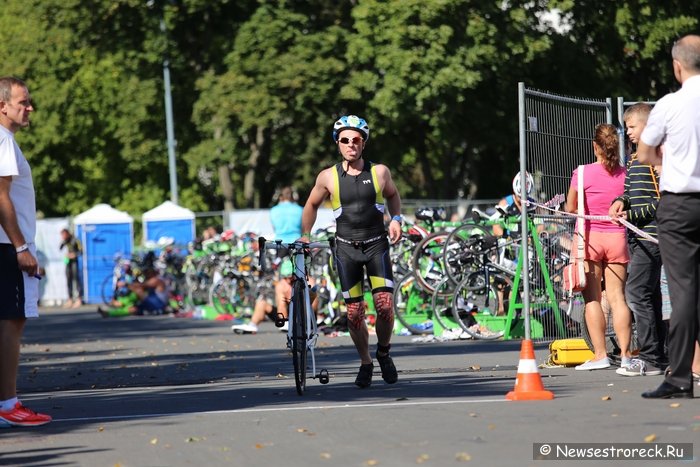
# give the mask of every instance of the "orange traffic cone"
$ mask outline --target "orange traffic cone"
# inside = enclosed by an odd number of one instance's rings
[[[514,390],[510,392],[506,395],[506,399],[515,401],[520,400],[553,400],[554,394],[550,391],[545,390],[540,375],[538,371],[534,353],[534,348],[531,340],[523,340],[522,343],[517,375]]]

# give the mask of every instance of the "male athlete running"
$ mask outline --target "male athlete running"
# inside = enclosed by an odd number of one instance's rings
[[[393,385],[398,379],[397,371],[389,352],[394,323],[393,308],[393,280],[389,252],[389,242],[394,243],[401,238],[401,200],[388,168],[384,165],[366,161],[362,155],[370,134],[370,128],[365,120],[354,115],[342,116],[335,122],[332,135],[342,157],[343,161],[320,172],[304,208],[302,218],[302,241],[308,241],[310,231],[316,219],[318,209],[326,198],[330,198],[336,221],[336,262],[348,315],[349,331],[361,359],[361,364],[355,384],[363,389],[371,385],[374,364],[369,350],[369,335],[365,320],[366,305],[363,291],[365,270],[370,282],[374,304],[377,313],[376,332],[378,341],[376,355],[384,381]],[[385,201],[392,218],[388,228],[388,238],[383,218]]]

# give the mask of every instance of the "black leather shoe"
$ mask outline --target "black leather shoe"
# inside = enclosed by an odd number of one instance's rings
[[[685,388],[676,386],[664,381],[656,390],[650,391],[642,393],[642,398],[653,399],[684,398],[693,398],[693,387],[687,387]]]

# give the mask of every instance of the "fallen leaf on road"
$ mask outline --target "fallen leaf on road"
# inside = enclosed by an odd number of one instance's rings
[[[609,396],[605,396],[601,397],[601,400],[604,401],[608,401],[612,399],[611,396],[607,395]]]
[[[455,458],[457,461],[461,461],[465,462],[467,461],[471,461],[472,458],[471,457],[468,453],[464,452],[459,452],[461,453],[457,453]]]
[[[473,365],[469,367],[471,368],[470,369],[474,371],[478,371],[482,368],[481,367],[480,365]]]
[[[429,458],[430,457],[426,454],[422,454],[416,459],[416,463],[420,464],[426,462]]]
[[[372,459],[365,461],[365,465],[372,466],[378,465],[378,461],[373,459]]]
[[[150,442],[151,445],[156,445],[158,443],[158,439],[157,438],[153,438]]]
[[[327,452],[323,452],[321,453],[320,454],[320,458],[323,459],[331,459],[331,454]]]
[[[669,406],[672,408],[677,408],[681,406],[681,404],[679,403],[671,403]]]
[[[644,438],[644,441],[648,443],[655,441],[657,438],[658,437],[654,434],[650,434]]]

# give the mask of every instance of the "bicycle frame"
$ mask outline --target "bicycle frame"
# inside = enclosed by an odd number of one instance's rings
[[[306,257],[310,255],[310,250],[318,248],[334,248],[334,238],[330,238],[328,243],[322,242],[303,243],[299,242],[285,243],[281,241],[274,241],[268,246],[276,249],[285,248],[289,250],[294,265],[293,270],[294,282],[292,288],[292,294],[289,306],[287,320],[289,324],[287,332],[287,345],[295,352],[294,334],[298,319],[297,313],[303,312],[306,318],[301,321],[305,324],[302,333],[305,338],[305,353],[311,356],[311,364],[312,378],[317,379],[323,384],[327,384],[329,380],[328,372],[324,369],[317,373],[314,350],[318,337],[318,331],[316,317],[311,305],[311,300],[307,278]],[[305,388],[306,368],[299,368],[296,359],[296,355],[294,355],[295,372],[298,394],[302,395]],[[258,238],[261,270],[265,270],[264,259],[264,250],[266,246],[266,238]],[[303,310],[298,310],[294,307],[297,302],[296,292],[303,290]],[[306,357],[301,361],[306,364]]]

